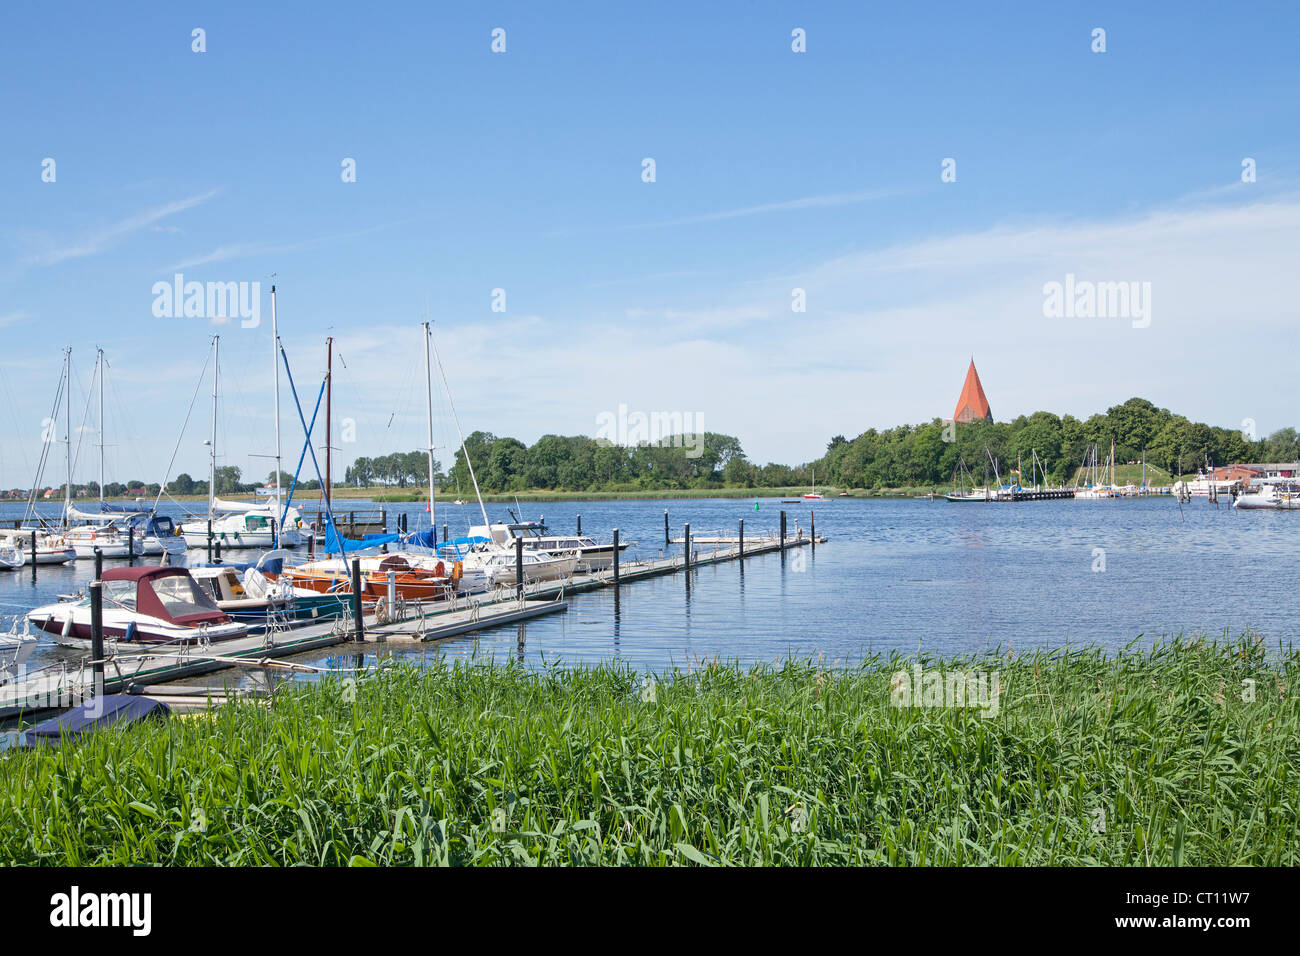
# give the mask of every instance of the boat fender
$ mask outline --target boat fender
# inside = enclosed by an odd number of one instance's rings
[[[129,621],[124,632],[123,640],[126,644],[132,642],[136,636],[136,625],[135,621]]]
[[[72,614],[68,613],[63,622],[61,630],[61,636],[67,638],[71,632],[73,623]]]

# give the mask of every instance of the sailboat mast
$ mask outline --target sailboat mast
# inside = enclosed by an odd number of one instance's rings
[[[103,352],[102,348],[97,350],[97,375],[99,379],[98,411],[99,425],[99,502],[101,515],[104,509],[104,494],[103,490],[105,474],[104,465],[104,371]]]
[[[279,523],[282,519],[281,498],[281,484],[280,480],[281,468],[280,408],[279,393],[279,351],[280,345],[276,307],[276,288],[274,284],[271,289],[271,298],[273,350],[275,441],[275,477],[276,523],[274,527],[275,534],[274,547],[278,547],[280,532]]]
[[[431,334],[430,323],[426,321],[423,325],[424,333],[424,360],[426,375],[427,446],[428,484],[428,507],[430,518],[430,525],[433,530],[433,537],[436,545],[436,529],[434,491],[434,462],[433,417],[432,413],[430,345]]]
[[[331,506],[332,485],[331,468],[332,436],[332,337],[327,337],[326,411],[326,433],[327,437],[325,451],[325,483],[324,496],[327,512]]]
[[[461,441],[461,449],[465,456],[466,462],[484,522],[484,526],[490,529],[490,524],[473,469],[472,462],[454,404],[436,345],[432,338],[428,323],[426,322],[427,340],[432,346],[434,359],[439,369],[447,396],[454,423]]]
[[[210,448],[210,469],[208,507],[208,517],[210,522],[213,515],[215,495],[215,477],[217,453],[216,448],[218,396],[219,354],[219,336],[213,335],[213,373]]]
[[[67,473],[65,491],[64,527],[68,528],[70,521],[72,474],[71,445],[70,357],[71,347],[65,347],[65,407],[66,429],[65,440]]]

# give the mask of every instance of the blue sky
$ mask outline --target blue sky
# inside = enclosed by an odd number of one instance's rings
[[[355,422],[355,442],[333,437],[343,459],[422,446],[425,430],[418,321],[431,315],[463,425],[532,440],[547,432],[594,434],[602,410],[691,411],[710,429],[738,435],[753,459],[798,462],[819,456],[830,436],[950,415],[972,353],[998,419],[1043,408],[1085,416],[1137,394],[1202,420],[1269,431],[1296,423],[1288,388],[1296,313],[1291,287],[1300,239],[1297,147],[1300,107],[1295,4],[675,4],[140,4],[136,5],[7,3],[0,14],[0,180],[0,486],[29,484],[65,344],[74,347],[76,428],[97,344],[110,360],[109,477],[162,478],[215,331],[222,336],[221,460],[260,478],[271,446],[269,329],[152,315],[153,284],[181,271],[189,281],[262,282],[264,320],[274,273],[284,340],[300,384],[315,397],[329,333],[338,338],[335,419]],[[1043,317],[1043,284],[1066,277],[1152,283],[1151,322]],[[202,391],[172,471],[206,474],[207,408]],[[285,456],[295,458],[301,431],[285,405]],[[440,395],[437,444],[455,441]],[[940,163],[955,158],[957,182],[940,182]],[[791,52],[792,29],[806,30],[807,53]],[[341,182],[342,159],[356,159],[356,183]],[[506,53],[491,52],[491,30],[506,30]],[[1244,157],[1256,160],[1257,182],[1240,181]],[[792,289],[805,289],[807,312],[791,312]],[[206,31],[206,53],[191,51],[193,28]],[[656,182],[642,182],[643,158],[656,160]],[[1096,27],[1106,30],[1106,53],[1091,52]],[[41,181],[44,158],[56,160],[56,181]],[[506,312],[491,311],[495,288],[506,290]]]

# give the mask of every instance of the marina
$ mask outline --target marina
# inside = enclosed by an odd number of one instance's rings
[[[369,611],[352,600],[349,615],[336,620],[281,629],[268,627],[263,634],[171,646],[165,643],[101,657],[90,654],[82,658],[28,669],[0,685],[0,719],[24,717],[74,705],[97,693],[131,693],[146,685],[165,695],[171,683],[222,670],[272,668],[272,662],[346,643],[435,642],[562,612],[568,608],[567,595],[623,585],[732,561],[826,543],[827,539],[804,534],[800,529],[788,538],[780,532],[744,535],[743,518],[736,536],[728,540],[716,535],[693,541],[712,550],[691,549],[676,557],[633,561],[613,560],[608,568],[572,574],[561,579],[529,582],[483,594],[468,594],[434,602],[403,602],[401,614],[393,614],[381,605]],[[108,580],[129,574],[130,581],[163,573],[180,575],[182,569],[144,568],[110,570]],[[101,632],[99,646],[123,647]],[[316,668],[304,667],[302,672],[315,673]]]

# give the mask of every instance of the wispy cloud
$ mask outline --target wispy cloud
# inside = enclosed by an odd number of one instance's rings
[[[168,267],[163,271],[177,271],[211,263],[297,252],[333,242],[344,241],[365,236],[398,225],[408,220],[399,220],[346,233],[324,236],[296,242],[278,244],[256,243],[234,243],[218,246],[210,251],[187,258]]]
[[[21,272],[31,268],[50,267],[67,261],[96,255],[112,248],[132,234],[152,227],[168,217],[203,204],[217,194],[218,190],[211,191],[154,207],[109,225],[65,241],[47,243],[44,249],[23,255],[17,262],[14,271]]]
[[[625,230],[649,229],[728,220],[750,216],[824,208],[829,208],[875,201],[897,195],[894,190],[875,190],[864,192],[815,196],[778,202],[761,204],[667,220],[623,226]]]
[[[23,322],[31,318],[33,314],[24,310],[19,310],[0,315],[0,327],[5,327]]]

